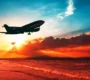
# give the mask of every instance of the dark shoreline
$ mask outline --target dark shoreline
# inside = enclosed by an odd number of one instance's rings
[[[62,58],[52,57],[48,58],[42,57],[37,57],[35,58],[0,58],[0,60],[90,60],[90,57],[86,57],[78,58]]]

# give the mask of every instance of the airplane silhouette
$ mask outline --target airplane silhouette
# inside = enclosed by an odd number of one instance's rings
[[[24,32],[28,32],[28,35],[32,34],[29,32],[36,32],[40,30],[40,26],[45,23],[44,22],[43,20],[39,20],[34,22],[33,22],[23,26],[19,27],[9,26],[6,24],[5,23],[3,27],[6,29],[7,32],[0,32],[0,33],[11,34],[24,34]]]

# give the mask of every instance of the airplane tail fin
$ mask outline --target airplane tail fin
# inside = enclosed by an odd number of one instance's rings
[[[4,26],[7,32],[9,31],[9,26],[6,24],[4,24],[3,28]]]

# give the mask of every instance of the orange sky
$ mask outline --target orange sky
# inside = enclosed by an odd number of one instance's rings
[[[68,38],[70,39],[62,38],[56,38],[52,37],[40,38],[35,39],[26,41],[25,38],[26,36],[21,35],[15,36],[17,37],[13,36],[6,40],[7,41],[9,42],[7,44],[3,43],[2,42],[1,46],[5,44],[5,48],[4,46],[0,51],[1,52],[0,54],[0,58],[18,58],[33,57],[45,56],[54,57],[75,57],[73,58],[80,57],[90,57],[90,53],[89,55],[90,49],[90,36],[89,34],[87,35],[81,35],[74,37]],[[13,45],[11,44],[11,42],[15,42],[17,44]],[[19,39],[20,38],[22,39]]]

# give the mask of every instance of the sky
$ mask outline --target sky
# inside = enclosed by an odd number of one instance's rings
[[[89,12],[90,6],[90,1],[88,0],[48,0],[50,1],[46,0],[38,0],[40,1],[34,0],[26,0],[28,1],[24,0],[0,0],[0,26],[4,25],[2,24],[7,24],[11,26],[21,26],[34,21],[37,20],[44,20],[47,22],[41,27],[41,31],[38,33],[36,33],[40,35],[38,36],[43,36],[40,34],[44,32],[44,36],[54,35],[66,33],[68,32],[80,30],[89,28],[90,24],[89,25],[90,19],[89,17],[90,11]],[[0,30],[2,30],[1,28]]]
[[[70,34],[74,35],[75,34],[84,33],[90,31],[90,1],[88,0],[0,0],[0,32],[4,32],[5,30],[5,29],[1,27],[5,24],[6,24],[10,26],[22,26],[26,24],[30,23],[37,20],[44,20],[45,22],[41,27],[39,32],[33,33],[30,35],[25,34],[15,35],[10,35],[0,34],[0,49],[2,49],[6,48],[6,47],[11,45],[11,41],[12,42],[16,41],[18,44],[23,42],[24,41],[33,39],[38,38],[43,38],[49,36],[54,36],[61,35],[66,34],[64,35]]]

